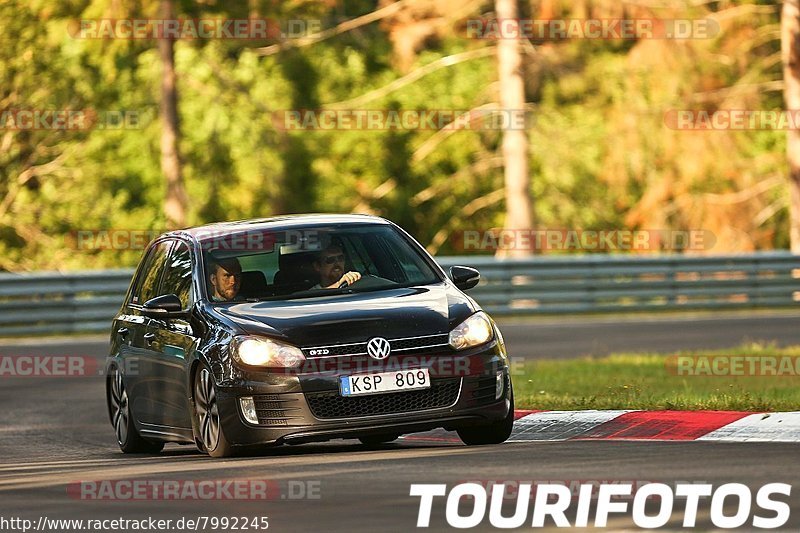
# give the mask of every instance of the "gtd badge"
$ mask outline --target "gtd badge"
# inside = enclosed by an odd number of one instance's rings
[[[367,352],[369,356],[377,360],[381,360],[386,358],[389,356],[391,349],[389,341],[381,337],[376,337],[369,340],[367,344]]]

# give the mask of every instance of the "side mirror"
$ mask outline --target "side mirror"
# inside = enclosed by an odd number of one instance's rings
[[[142,314],[150,318],[166,318],[182,313],[182,303],[176,294],[168,294],[153,298],[145,302],[143,306]]]
[[[449,271],[451,279],[458,288],[462,290],[467,290],[476,286],[480,280],[480,275],[479,271],[473,268],[461,266],[452,266]]]

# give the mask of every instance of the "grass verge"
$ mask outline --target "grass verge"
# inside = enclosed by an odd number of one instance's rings
[[[800,411],[800,346],[778,348],[772,345],[751,344],[730,350],[681,352],[674,354],[616,354],[604,357],[561,360],[535,360],[513,367],[513,380],[517,409],[570,410],[601,409],[779,411]]]

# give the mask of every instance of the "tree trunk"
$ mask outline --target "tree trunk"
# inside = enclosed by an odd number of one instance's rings
[[[784,94],[785,106],[788,111],[800,112],[800,2],[796,0],[784,0],[781,21],[781,37],[784,72]],[[800,255],[800,131],[795,129],[789,129],[787,135],[787,152],[789,171],[790,209],[790,239],[792,252]]]
[[[174,58],[174,39],[161,37],[158,43],[159,53],[162,66],[160,112],[162,122],[161,147],[161,166],[166,182],[166,194],[164,206],[164,210],[168,227],[173,228],[186,227],[187,197],[183,181],[179,148],[180,132],[177,105],[178,99]],[[161,0],[161,15],[164,20],[175,19],[173,0]]]
[[[504,161],[505,194],[506,208],[505,229],[523,232],[533,230],[533,214],[528,163],[528,142],[526,129],[507,122],[503,135],[502,150]],[[522,72],[521,40],[512,37],[506,38],[500,37],[497,45],[500,92],[500,105],[502,112],[508,114],[524,112],[525,104],[524,84]],[[510,21],[519,19],[517,0],[495,0],[495,12],[498,20]],[[497,250],[497,256],[516,257],[530,255],[533,250],[513,247]],[[513,239],[520,243],[524,239]]]

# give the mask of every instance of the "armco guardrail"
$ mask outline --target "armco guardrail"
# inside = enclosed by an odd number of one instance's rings
[[[0,274],[0,336],[18,336],[57,333],[110,331],[110,321],[120,307],[134,271],[127,269],[123,270],[89,271],[68,273]]]
[[[491,257],[466,256],[436,258],[444,268],[458,264],[479,268],[483,279],[470,293],[489,313],[496,315],[520,315],[698,309],[791,307],[800,305],[800,257],[786,252],[765,252],[745,255],[698,257],[672,256],[551,256],[520,260],[497,260]],[[131,277],[132,269],[68,273],[0,274],[0,336],[16,336],[55,333],[108,331],[111,318],[119,308]]]
[[[676,256],[547,256],[532,260],[500,261],[489,258],[441,258],[442,266],[460,263],[478,268],[482,275],[482,283],[469,293],[490,313],[496,315],[516,315],[671,310],[776,307],[800,306],[800,257],[786,252],[764,252],[744,255],[696,257]]]

